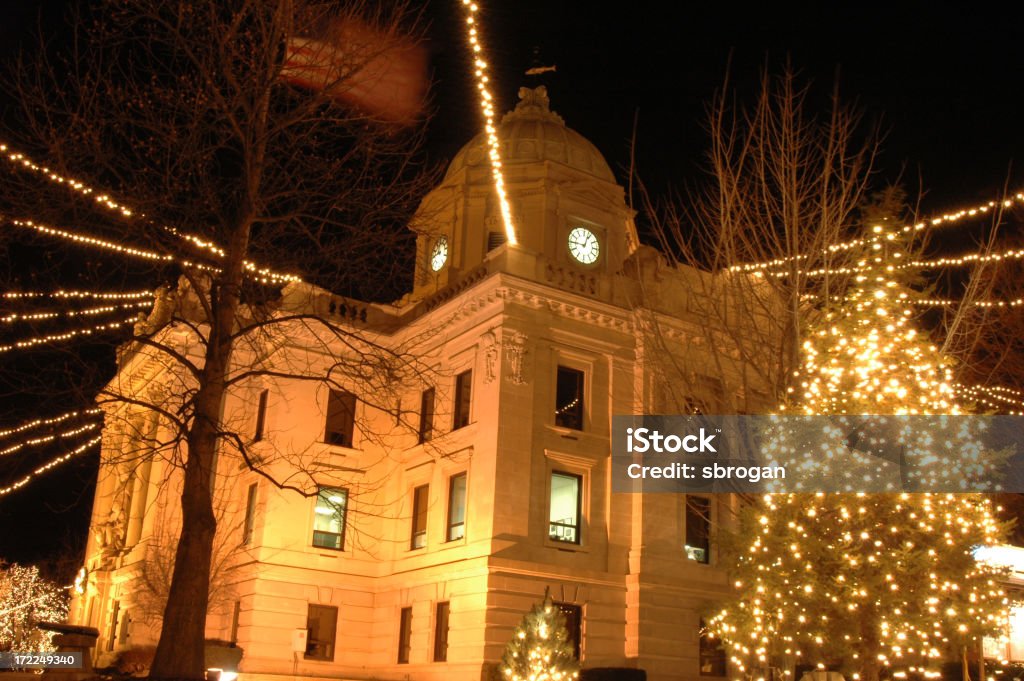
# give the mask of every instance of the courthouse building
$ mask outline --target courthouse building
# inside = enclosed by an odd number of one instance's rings
[[[284,288],[281,309],[316,314],[396,355],[414,353],[419,372],[414,378],[356,380],[354,344],[317,337],[305,327],[264,349],[262,360],[283,367],[349,366],[326,383],[260,375],[233,388],[223,408],[259,468],[306,493],[280,488],[227,452],[219,457],[215,483],[219,525],[207,635],[243,650],[238,673],[247,680],[292,678],[470,680],[490,678],[515,625],[548,590],[564,613],[582,667],[640,667],[655,681],[725,676],[725,655],[715,641],[701,636],[701,618],[728,587],[714,538],[739,503],[731,496],[614,493],[610,464],[612,415],[679,411],[734,412],[764,407],[768,397],[740,379],[743,354],[710,328],[703,296],[712,275],[669,265],[655,249],[640,245],[623,189],[599,151],[551,110],[545,89],[523,89],[516,109],[504,116],[499,132],[518,245],[506,244],[482,135],[456,154],[441,183],[425,197],[414,225],[418,249],[410,293],[392,305],[362,304],[301,283]],[[154,412],[124,402],[109,409],[86,564],[89,571],[86,592],[73,604],[72,619],[98,628],[100,660],[155,644],[180,510],[173,452],[148,457],[146,443],[168,439],[168,425]],[[125,346],[116,380],[158,401],[175,391],[181,376],[145,348]],[[172,323],[157,331],[162,340],[196,352],[187,327]]]

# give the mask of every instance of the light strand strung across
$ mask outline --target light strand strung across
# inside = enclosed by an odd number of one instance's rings
[[[996,411],[1005,412],[1010,415],[1024,415],[1024,396],[1021,392],[1008,388],[996,386],[969,386],[958,384],[953,389],[967,400],[989,407]],[[1008,405],[1013,407],[1016,409],[1009,409]]]
[[[467,29],[467,38],[472,54],[474,73],[480,98],[480,104],[485,120],[485,133],[493,179],[508,243],[514,245],[518,243],[510,207],[507,196],[500,152],[500,143],[495,122],[494,100],[489,88],[488,64],[483,57],[484,52],[477,15],[480,6],[473,0],[462,0]]]
[[[36,419],[7,430],[0,431],[0,438],[5,438],[11,435],[17,434],[28,431],[40,426],[49,426],[82,416],[88,416],[100,414],[103,411],[97,407],[66,412],[57,416],[46,419]]]
[[[968,219],[986,215],[1000,208],[1009,209],[1019,205],[1024,205],[1024,192],[1019,192],[1000,201],[993,201],[959,210],[913,224],[900,227],[898,231],[905,233],[921,231],[929,227],[939,227],[953,225]],[[761,272],[790,262],[808,259],[808,254],[797,255],[756,263],[739,264],[729,267],[729,271],[748,273]],[[830,245],[822,249],[822,253],[833,253],[862,247],[876,240],[875,237],[854,239]]]
[[[15,291],[2,293],[2,297],[6,299],[35,298],[56,298],[65,299],[88,298],[109,300],[153,298],[155,294],[150,290],[131,292],[110,292],[67,290],[58,290],[50,292],[19,292]]]
[[[76,179],[64,176],[49,168],[35,162],[24,154],[14,151],[5,143],[0,143],[0,152],[5,159],[19,168],[32,171],[42,175],[51,181],[65,186],[82,195],[93,198],[99,206],[115,211],[125,217],[133,217],[133,212],[127,206],[119,203],[105,193],[97,193],[95,189]]]
[[[907,260],[890,266],[888,270],[923,269],[937,269],[947,267],[961,267],[979,263],[986,263],[1017,260],[1024,260],[1024,249],[1006,249],[1008,250],[992,253],[971,253],[958,256],[929,259]],[[760,271],[753,274],[782,278],[789,276],[794,273],[809,277],[854,274],[866,271],[870,268],[860,261],[857,265],[840,267],[824,267],[812,269],[797,269],[793,271]],[[893,257],[898,260],[901,256],[897,253]],[[865,243],[872,243],[872,239]]]
[[[68,240],[88,246],[109,250],[125,255],[154,261],[175,262],[185,267],[216,273],[221,272],[220,268],[167,254],[120,244],[113,241],[40,224],[30,220],[13,219],[9,222],[16,226],[33,230],[46,235]],[[244,263],[246,271],[261,283],[276,283],[300,281],[297,276],[276,273],[267,268],[261,268],[247,259]]]
[[[59,438],[64,438],[73,437],[82,433],[94,430],[102,425],[98,422],[92,422],[76,428],[59,433],[30,439],[8,447],[0,451],[0,456],[5,456],[13,454],[26,447],[31,447],[52,442]]]
[[[130,317],[120,321],[102,324],[87,328],[75,329],[70,331],[25,339],[6,345],[0,345],[0,353],[5,353],[13,350],[30,348],[39,345],[63,341],[78,337],[91,335],[117,329],[125,325],[137,321],[137,317]]]
[[[101,436],[96,436],[78,447],[66,453],[51,460],[15,482],[0,489],[0,496],[4,496],[25,486],[37,476],[42,474],[64,463],[72,458],[81,454],[93,446],[97,445],[102,440]]]
[[[13,313],[0,318],[0,322],[9,324],[21,321],[41,321],[55,319],[63,317],[94,316],[118,311],[124,309],[142,308],[152,306],[152,301],[147,300],[139,302],[126,303],[89,308],[78,310],[64,310],[27,313]]]
[[[146,217],[138,214],[126,205],[115,200],[107,193],[100,193],[80,180],[62,175],[43,165],[37,163],[22,153],[13,151],[6,143],[0,143],[0,157],[5,158],[17,168],[32,171],[55,183],[69,188],[85,196],[90,196],[94,198],[98,206],[111,210],[126,218]],[[246,260],[245,268],[256,276],[263,283],[276,283],[302,280],[295,275],[279,273]],[[219,257],[225,257],[225,251],[213,242],[169,226],[163,226],[164,229],[194,246],[210,252]],[[165,259],[172,257],[156,255]]]

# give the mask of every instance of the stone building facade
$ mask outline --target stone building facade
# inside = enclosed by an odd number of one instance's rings
[[[623,190],[598,150],[550,110],[546,90],[521,90],[521,101],[499,128],[519,244],[506,244],[482,138],[473,139],[453,160],[442,182],[424,200],[416,222],[417,256],[412,291],[393,305],[362,304],[298,283],[283,291],[284,306],[323,316],[387,352],[414,356],[420,370],[412,380],[346,383],[345,372],[330,383],[261,376],[234,388],[223,409],[263,476],[225,453],[215,474],[219,526],[207,636],[237,644],[244,652],[238,671],[246,680],[291,678],[466,680],[488,679],[515,625],[548,589],[565,613],[583,667],[640,667],[655,681],[724,677],[724,654],[700,635],[701,615],[727,587],[714,536],[739,503],[733,497],[613,493],[611,478],[611,419],[614,414],[748,410],[766,394],[740,384],[744,354],[709,330],[705,314],[708,273],[668,267],[656,250],[640,245]],[[99,656],[154,644],[179,514],[173,452],[149,456],[146,443],[168,441],[171,434],[160,414],[122,403],[109,410],[87,558],[88,586],[73,608],[73,618],[100,629]],[[362,362],[350,345],[299,326],[285,339],[260,350],[280,366],[321,367],[326,376],[340,359],[351,369]],[[117,378],[156,400],[175,390],[176,372],[149,352],[126,353]],[[188,329],[172,324],[158,332],[188,353],[196,347]],[[279,488],[271,479],[304,491]]]

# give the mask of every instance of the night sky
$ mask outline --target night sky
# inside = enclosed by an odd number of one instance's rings
[[[776,70],[787,58],[812,86],[812,101],[825,104],[837,77],[843,100],[861,106],[867,122],[879,121],[886,132],[878,184],[901,181],[913,198],[920,191],[925,215],[993,198],[1006,182],[1013,191],[1024,185],[1024,118],[1021,113],[1024,74],[1023,8],[1010,11],[992,5],[959,3],[764,3],[752,10],[738,3],[590,3],[549,0],[482,0],[484,35],[500,112],[513,108],[520,85],[547,84],[553,108],[603,152],[621,182],[625,182],[634,116],[638,110],[638,172],[658,197],[703,180],[702,155],[707,143],[702,124],[704,105],[722,82],[731,60],[731,80],[741,100],[754,96],[760,67],[766,62]],[[0,501],[0,557],[27,562],[63,555],[73,560],[90,510],[94,457],[65,467]],[[433,73],[432,102],[436,112],[429,126],[429,152],[436,161],[447,159],[481,129],[456,0],[426,5]],[[30,47],[35,26],[54,34],[67,0],[7,1],[0,10],[0,55],[8,62],[19,46]],[[536,57],[542,65],[557,65],[557,73],[540,80],[522,75]],[[78,405],[52,402],[41,415],[56,414]],[[18,423],[0,412],[0,430]]]

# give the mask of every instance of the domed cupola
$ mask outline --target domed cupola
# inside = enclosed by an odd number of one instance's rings
[[[595,145],[567,126],[561,116],[551,110],[546,87],[520,88],[518,105],[504,116],[497,130],[503,169],[518,245],[505,245],[505,232],[494,188],[485,136],[477,135],[455,155],[440,185],[427,195],[410,227],[419,234],[413,298],[422,298],[478,270],[481,265],[531,278],[596,282],[601,275],[619,272],[623,261],[637,246],[632,210],[625,205],[623,190],[616,182],[609,165]]]
[[[545,86],[534,89],[521,88],[519,94],[520,100],[514,110],[505,114],[498,129],[503,165],[535,164],[551,161],[585,172],[603,181],[614,183],[615,177],[600,151],[583,136],[566,126],[563,117],[550,110],[550,102]],[[445,179],[452,177],[466,167],[490,167],[485,135],[480,134],[461,149],[450,164]]]

